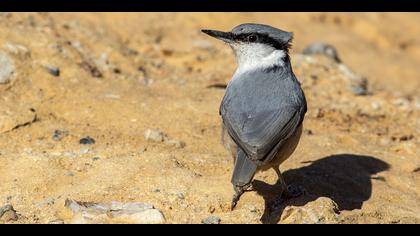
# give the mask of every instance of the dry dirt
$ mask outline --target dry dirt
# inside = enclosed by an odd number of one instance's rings
[[[45,223],[59,219],[70,223],[71,212],[63,206],[66,199],[90,202],[148,202],[163,212],[167,223],[199,223],[210,215],[219,216],[222,223],[284,223],[281,216],[285,207],[313,206],[316,199],[327,197],[335,201],[338,208],[336,223],[420,223],[420,54],[420,14],[413,13],[113,13],[0,13],[0,52],[12,59],[15,69],[12,82],[0,85],[0,207],[10,203],[18,213],[18,220],[6,223]],[[220,123],[218,109],[224,90],[214,85],[227,84],[235,68],[234,56],[229,47],[200,33],[201,28],[228,30],[243,22],[266,23],[296,33],[291,56],[295,71],[307,96],[309,109],[304,124],[304,134],[296,151],[281,167],[287,182],[302,186],[306,191],[304,196],[287,201],[273,210],[271,204],[279,195],[275,172],[269,171],[259,174],[255,181],[256,192],[245,193],[234,211],[230,211],[232,159],[220,143]],[[351,81],[338,64],[323,56],[304,57],[298,54],[311,42],[327,42],[336,47],[343,62],[356,73],[365,76],[369,82],[369,95],[355,96],[349,88]],[[185,147],[148,141],[144,137],[145,129],[158,128],[172,139],[185,142]],[[81,145],[79,140],[88,136],[95,140],[95,144]],[[45,67],[59,67],[60,76],[52,76]],[[62,138],[52,139],[56,130],[68,131]]]

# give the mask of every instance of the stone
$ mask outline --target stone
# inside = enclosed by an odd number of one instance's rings
[[[56,219],[49,221],[48,224],[64,224],[65,222],[61,219]]]
[[[168,145],[170,146],[174,146],[178,148],[183,148],[187,145],[186,144],[185,142],[173,139],[170,139],[167,134],[158,129],[146,129],[144,133],[145,139],[148,141],[159,142],[163,142]]]
[[[80,139],[79,143],[83,145],[90,145],[95,144],[96,141],[94,141],[96,140],[88,136],[87,137]]]
[[[60,141],[65,137],[69,135],[69,132],[65,130],[55,130],[53,135],[52,138],[55,141]]]
[[[22,58],[26,58],[30,57],[30,52],[25,46],[17,44],[15,44],[7,42],[3,46],[4,49],[8,51],[8,52],[21,57]]]
[[[2,84],[6,84],[14,80],[15,76],[16,73],[14,64],[13,62],[7,55],[0,51],[0,85]]]
[[[324,197],[319,198],[302,206],[287,206],[282,213],[280,223],[285,224],[330,224],[339,223],[338,215],[339,211],[337,204],[332,200],[328,198]]]
[[[178,192],[176,195],[178,199],[183,200],[185,199],[185,195],[181,192]]]
[[[90,149],[89,148],[85,148],[83,149],[82,149],[79,151],[80,155],[85,155],[89,153],[90,151]]]
[[[57,67],[51,67],[47,66],[46,68],[49,74],[54,75],[52,76],[59,77],[60,75],[60,69]]]
[[[162,142],[166,140],[167,139],[167,135],[158,129],[146,129],[144,133],[145,138],[147,141]]]
[[[202,223],[205,224],[220,224],[221,222],[221,221],[220,217],[216,216],[212,216],[214,215],[210,216],[202,220]]]
[[[0,220],[7,222],[13,221],[17,221],[19,217],[18,216],[12,205],[5,205],[7,206],[0,207]]]
[[[184,148],[186,145],[186,143],[182,141],[176,140],[166,140],[165,143],[166,144],[177,147],[178,148]]]
[[[2,101],[0,101],[1,104],[2,102],[2,106],[0,106],[0,133],[2,133],[10,131],[19,127],[27,125],[32,123],[36,121],[37,117],[36,113],[34,110],[28,109],[23,105],[9,105],[6,103]]]
[[[157,209],[155,209],[153,205],[146,203],[123,203],[119,202],[103,203],[94,203],[78,202],[67,198],[65,205],[66,207],[72,210],[73,216],[71,223],[76,224],[90,224],[113,223],[121,223],[144,224],[159,224],[165,222],[165,216]]]
[[[310,55],[319,54],[324,55],[330,58],[336,62],[339,63],[341,63],[341,59],[339,58],[338,53],[335,47],[329,44],[325,43],[317,42],[318,43],[313,43],[307,46],[302,52],[302,54],[306,55]]]

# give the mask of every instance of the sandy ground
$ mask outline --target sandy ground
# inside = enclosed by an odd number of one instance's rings
[[[149,202],[162,211],[168,223],[199,223],[210,214],[220,217],[222,223],[279,223],[284,207],[301,206],[326,196],[336,202],[339,209],[337,223],[420,223],[420,76],[418,70],[420,63],[420,14],[408,13],[121,13],[41,13],[0,13],[0,52],[12,59],[15,69],[13,80],[0,86],[0,206],[12,204],[20,219],[8,223],[46,223],[60,218],[67,223],[71,220],[71,212],[63,206],[66,199],[93,202]],[[280,167],[287,182],[302,186],[306,191],[305,196],[285,202],[277,210],[270,210],[270,203],[278,198],[279,192],[274,171],[267,171],[256,176],[255,184],[257,191],[244,194],[235,211],[230,211],[232,159],[220,143],[219,106],[224,90],[211,85],[227,83],[235,68],[234,56],[229,47],[200,33],[201,28],[228,30],[243,22],[266,23],[295,33],[291,58],[308,100],[309,109],[304,124],[304,134],[294,155]],[[349,79],[335,62],[323,56],[303,57],[299,53],[311,42],[325,42],[335,45],[344,64],[369,80],[369,96],[355,96],[349,88]],[[172,139],[186,142],[183,147],[145,140],[144,131],[150,128],[159,128]],[[78,140],[88,136],[96,140],[94,145],[81,145]],[[50,75],[45,67],[59,67],[60,76]],[[54,130],[68,131],[61,139],[53,139]]]

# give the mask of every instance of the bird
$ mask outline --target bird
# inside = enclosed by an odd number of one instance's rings
[[[294,34],[268,25],[252,23],[245,23],[237,26],[228,32],[206,29],[201,29],[203,33],[225,42],[232,48],[236,57],[237,67],[232,78],[227,85],[219,110],[222,122],[222,142],[226,149],[230,151],[233,158],[234,166],[231,181],[234,192],[231,205],[233,211],[244,192],[252,188],[252,181],[256,173],[274,168],[278,177],[277,183],[282,187],[282,196],[294,197],[302,194],[302,189],[286,185],[279,168],[280,164],[290,157],[295,150],[301,137],[304,118],[307,111],[307,102],[300,83],[293,72],[289,52]]]

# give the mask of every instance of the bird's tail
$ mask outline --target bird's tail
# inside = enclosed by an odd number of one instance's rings
[[[245,153],[242,149],[238,147],[237,158],[236,158],[234,170],[233,175],[231,181],[234,186],[241,187],[250,184],[256,172],[257,168],[257,164],[248,158],[247,157]]]

